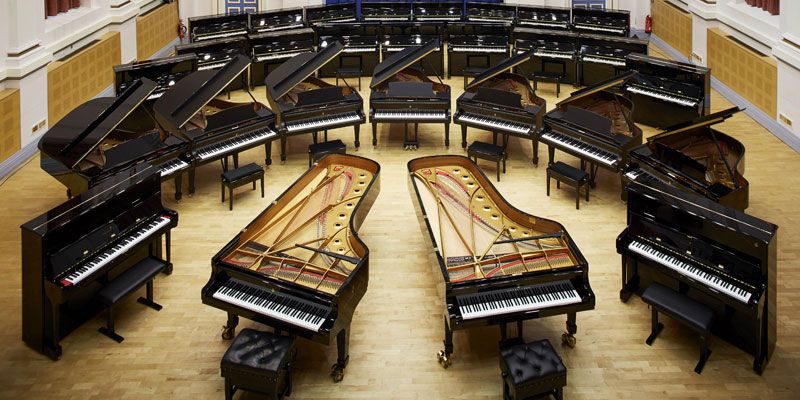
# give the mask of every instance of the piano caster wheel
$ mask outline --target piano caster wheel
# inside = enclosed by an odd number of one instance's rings
[[[342,381],[343,380],[344,372],[343,368],[337,364],[333,364],[331,368],[330,376],[332,377],[333,382],[337,383]]]
[[[576,338],[571,334],[567,333],[563,333],[562,336],[562,344],[563,344],[571,348],[574,348],[576,344]]]
[[[444,369],[446,369],[450,366],[451,366],[452,362],[448,355],[445,354],[444,350],[440,350],[437,355],[438,359],[438,361]]]
[[[226,326],[223,326],[223,330],[221,336],[223,340],[229,340],[233,339],[234,333],[234,329],[236,328],[230,328]]]
[[[758,361],[754,361],[753,365],[753,369],[758,375],[762,375],[763,371],[763,365],[762,363]]]
[[[377,145],[377,139],[373,139],[372,141],[372,145],[375,146]]]

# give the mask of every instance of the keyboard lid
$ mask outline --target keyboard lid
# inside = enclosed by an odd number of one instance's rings
[[[441,46],[441,39],[434,38],[418,46],[408,47],[392,55],[379,64],[375,67],[370,86],[373,89],[403,70],[417,62]]]
[[[585,127],[594,132],[607,136],[612,137],[612,122],[609,118],[581,108],[570,105],[568,104],[566,112],[562,113],[562,120],[577,126]]]
[[[528,61],[535,51],[536,50],[528,50],[528,51],[514,55],[487,69],[475,77],[465,88],[467,91],[474,88],[484,82],[525,62]]]

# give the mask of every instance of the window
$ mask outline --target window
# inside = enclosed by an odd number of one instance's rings
[[[251,12],[258,12],[258,5],[257,0],[225,0],[225,13],[228,14],[240,13]]]
[[[74,8],[79,8],[81,4],[80,0],[44,0],[45,4],[45,17],[50,17],[58,15],[60,13],[64,13]]]
[[[773,15],[778,15],[780,8],[779,3],[780,5],[780,0],[746,0],[746,3],[751,6],[760,8],[768,12]]]

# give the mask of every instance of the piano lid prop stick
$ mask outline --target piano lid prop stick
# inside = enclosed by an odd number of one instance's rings
[[[321,249],[322,248],[315,248],[307,246],[300,244],[295,244],[295,246],[301,248],[306,249],[312,251],[316,253],[322,254],[338,259],[342,260],[347,261],[353,264],[358,264],[360,259],[353,257]]]
[[[534,236],[528,237],[517,238],[513,239],[498,241],[493,244],[513,243],[520,242],[536,240],[551,238],[561,238],[565,232],[560,231],[559,232],[553,233]]]

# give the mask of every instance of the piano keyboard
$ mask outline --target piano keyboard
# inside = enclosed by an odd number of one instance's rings
[[[240,29],[242,30],[237,30],[221,32],[210,34],[206,34],[196,35],[194,39],[195,41],[199,41],[220,38],[232,37],[235,36],[244,35],[248,32],[244,29]]]
[[[360,122],[361,118],[356,112],[349,112],[336,115],[325,116],[323,117],[291,122],[286,122],[286,128],[289,133],[306,130],[322,130],[332,126],[344,124],[352,122]]]
[[[635,86],[627,86],[626,89],[629,92],[635,93],[659,99],[681,105],[689,107],[695,107],[698,105],[698,101],[672,95],[668,95],[664,93],[655,91],[649,90]]]
[[[372,46],[374,47],[348,47],[343,50],[344,53],[370,53],[375,52],[377,51],[376,47]]]
[[[293,57],[304,52],[300,51],[297,52],[279,53],[273,53],[260,55],[256,56],[256,61],[259,62],[270,60],[289,58]]]
[[[166,176],[189,167],[188,163],[180,159],[176,159],[162,164],[158,167],[159,169],[160,176]]]
[[[318,305],[285,293],[272,291],[232,278],[223,285],[213,294],[213,298],[265,315],[272,317],[290,324],[317,332],[325,321],[330,312],[330,308]]]
[[[591,25],[576,23],[575,26],[576,28],[602,32],[607,32],[619,34],[623,34],[625,29],[619,28],[614,28],[602,26],[595,25]]]
[[[542,133],[540,140],[554,144],[571,150],[596,162],[599,162],[612,167],[619,163],[622,160],[618,156],[614,154],[577,140],[565,135],[559,134],[552,131]]]
[[[446,20],[449,21],[455,21],[460,20],[463,18],[459,15],[454,15],[452,16],[416,16],[415,18],[420,21],[442,21]]]
[[[507,53],[509,48],[505,47],[481,46],[454,46],[450,48],[454,52],[484,53]]]
[[[163,95],[166,91],[160,91],[152,94],[147,98],[148,100],[155,99],[162,97]]]
[[[117,244],[96,257],[90,261],[80,266],[62,278],[60,282],[64,287],[75,285],[114,260],[118,256],[131,249],[138,244],[148,239],[154,233],[169,223],[171,219],[166,216],[159,216],[136,231],[120,240]]]
[[[403,47],[397,46],[390,46],[385,48],[386,53],[387,52],[397,52],[402,51],[409,47],[417,47],[417,45],[413,45],[415,46],[401,46]],[[439,47],[433,50],[436,51],[440,51]]]
[[[216,62],[205,64],[198,66],[198,70],[206,70],[220,68],[226,65],[230,60],[223,60],[225,61]]]
[[[556,28],[567,28],[568,24],[565,22],[554,22],[540,21],[528,20],[524,20],[519,22],[524,25],[540,26]]]
[[[556,52],[543,50],[536,50],[534,53],[535,56],[558,59],[566,59],[570,60],[573,59],[573,54],[569,53]]]
[[[238,136],[215,144],[203,147],[197,151],[197,157],[201,160],[206,160],[222,154],[228,154],[244,147],[260,142],[264,141],[269,138],[277,136],[277,133],[272,130],[267,128],[243,135]]]
[[[397,17],[364,17],[364,20],[369,21],[408,21],[410,17],[406,16],[399,16]]]
[[[462,316],[465,320],[519,312],[529,311],[578,303],[582,300],[570,281],[560,281],[536,285],[477,293],[456,297]]]
[[[468,20],[474,22],[480,22],[497,23],[501,23],[510,21],[510,20],[514,18],[505,18],[497,17],[499,18],[483,17],[468,17]]]
[[[632,181],[636,180],[637,177],[644,175],[642,174],[646,174],[644,170],[640,169],[636,169],[627,172],[623,175]]]
[[[649,259],[658,263],[694,280],[707,285],[713,289],[746,304],[748,303],[752,295],[744,289],[736,286],[723,280],[719,277],[708,273],[687,263],[675,257],[662,252],[649,245],[635,241],[633,241],[628,245],[628,249]]]
[[[256,30],[258,32],[266,32],[282,30],[288,29],[299,28],[303,27],[303,23],[298,23],[296,24],[285,25],[271,26],[267,26],[257,27]]]
[[[373,120],[396,120],[400,121],[407,120],[422,120],[443,121],[447,120],[447,116],[445,110],[433,110],[421,112],[419,111],[397,110],[381,110],[375,112],[373,116]]]
[[[526,135],[530,135],[533,127],[529,125],[481,116],[476,114],[466,113],[462,113],[456,117],[456,121],[461,121],[477,125],[488,128],[488,130],[495,130],[510,131],[519,134]]]
[[[626,65],[625,60],[611,58],[592,56],[583,56],[581,61],[585,61],[610,65],[614,66],[623,67]]]

